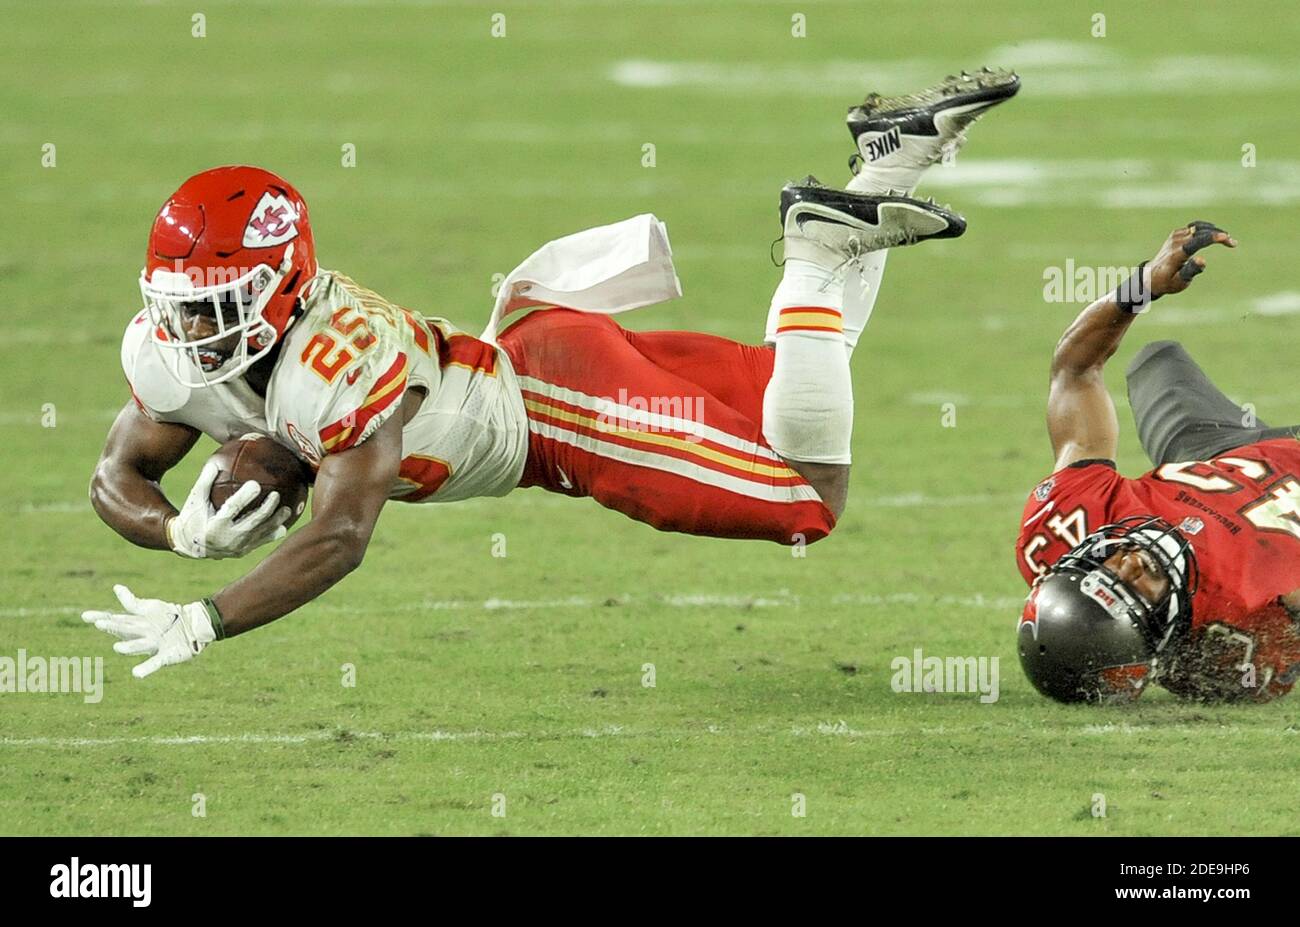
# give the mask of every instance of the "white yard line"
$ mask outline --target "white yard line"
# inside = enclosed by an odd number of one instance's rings
[[[943,403],[950,402],[957,406],[959,413],[962,408],[1043,408],[1046,402],[1046,389],[1042,395],[1025,393],[977,396],[939,390],[909,393],[905,399],[910,405],[934,406],[937,421],[939,411]],[[1257,406],[1276,405],[1284,408],[1297,406],[1297,397],[1293,394],[1265,394],[1251,396],[1249,400]],[[1121,390],[1111,390],[1111,396],[1118,407],[1125,408],[1129,405],[1127,397]],[[1288,419],[1288,415],[1271,412],[1266,416],[1270,419]],[[1144,324],[1150,324],[1159,320],[1153,316]],[[1183,315],[1183,320],[1192,317]]]
[[[893,593],[881,595],[857,593],[843,593],[834,595],[830,599],[831,603],[837,605],[885,606],[898,605],[946,605],[998,611],[1018,610],[1023,606],[1025,600],[1023,596],[987,596],[978,593],[964,596],[950,595],[929,596],[917,593]]]
[[[1258,314],[1267,316],[1300,314],[1300,291],[1287,290],[1254,299],[1251,304],[1251,310]]]
[[[417,601],[377,606],[353,606],[329,603],[318,603],[304,607],[317,611],[355,615],[437,611],[465,611],[556,610],[610,607],[651,606],[658,608],[785,608],[816,607],[820,605],[852,605],[885,607],[897,605],[953,605],[981,609],[1004,610],[1022,605],[1022,598],[976,594],[966,596],[928,595],[916,593],[898,593],[877,595],[860,593],[823,596],[796,595],[784,590],[763,594],[683,593],[659,596],[639,596],[626,593],[600,597],[578,596],[539,600],[492,598],[477,600],[450,599]],[[0,618],[30,618],[75,615],[95,605],[89,603],[81,605],[59,605],[0,608]]]
[[[88,513],[92,511],[89,499],[77,501],[58,501],[42,503],[24,503],[18,506],[16,510],[17,514],[46,514]]]
[[[831,737],[848,739],[927,737],[952,737],[977,731],[1018,736],[1031,735],[1058,739],[1063,736],[1160,735],[1234,737],[1249,735],[1289,738],[1300,732],[1294,728],[1172,723],[1167,725],[1091,724],[1080,727],[1028,726],[1019,721],[1007,724],[980,722],[967,726],[933,726],[857,729],[841,719],[804,726],[765,728],[729,728],[711,723],[702,728],[634,729],[621,725],[551,731],[375,731],[325,730],[306,733],[263,733],[113,736],[101,737],[0,737],[0,748],[71,750],[100,747],[303,746],[335,742],[345,744],[360,741],[375,743],[450,743],[612,738],[669,738],[675,741],[700,734],[733,738]],[[938,697],[954,698],[947,694]]]
[[[1111,210],[1147,206],[1155,208],[1258,205],[1275,207],[1300,202],[1300,161],[1276,158],[1262,160],[1249,169],[1240,164],[1240,154],[1231,152],[1217,161],[1071,159],[989,159],[961,156],[954,165],[931,168],[922,181],[922,193],[932,191],[966,205],[1000,209],[1072,205]],[[619,179],[591,180],[578,187],[560,185],[541,177],[520,177],[503,181],[498,192],[512,197],[563,201],[656,198],[692,192],[679,178],[642,171]],[[417,196],[452,195],[463,191],[457,182],[423,178],[398,178],[367,194],[373,199],[408,201]],[[59,189],[28,187],[15,194],[20,203],[34,207],[62,203]],[[710,191],[713,200],[753,201],[755,190],[739,186],[726,186]],[[764,260],[762,243],[747,248],[719,250],[719,259]],[[665,138],[645,139],[631,132],[623,143],[636,159],[645,140],[666,146],[694,144]],[[38,332],[24,332],[22,341],[35,344],[67,342],[63,334],[48,338]],[[137,200],[136,192],[104,190],[106,200]],[[85,340],[110,346],[113,340],[100,335]],[[673,214],[662,216],[673,223]]]
[[[114,420],[121,410],[120,406],[116,408],[95,410],[69,409],[66,404],[56,403],[56,428],[71,424],[81,424],[88,421],[108,423]],[[38,404],[34,404],[29,411],[18,411],[0,412],[0,427],[11,427],[22,426],[36,428],[42,427],[43,412]]]
[[[938,166],[927,173],[923,184],[978,203],[989,207],[1010,208],[1047,205],[1080,204],[1109,209],[1122,209],[1142,205],[1157,207],[1186,206],[1245,202],[1263,204],[1291,203],[1300,199],[1300,162],[1284,159],[1246,169],[1235,156],[1216,161],[1171,161],[1084,159],[1010,159],[1002,160],[960,159],[951,166]]]
[[[990,505],[1011,502],[1022,502],[1030,486],[1023,492],[936,495],[915,491],[855,498],[852,503],[856,507],[875,508],[897,508]],[[88,514],[92,512],[88,499],[20,503],[7,511],[12,514]],[[512,496],[504,505],[538,506],[569,505],[561,494],[538,492]],[[385,511],[405,513],[403,517],[427,517],[442,507],[436,504],[422,505],[393,505]],[[502,505],[494,499],[471,499],[451,504],[462,510],[472,505]],[[989,400],[979,400],[980,405],[997,404]]]
[[[1020,492],[1011,492],[999,494],[985,493],[950,495],[930,495],[923,492],[911,492],[888,496],[880,496],[852,504],[862,504],[874,508],[919,508],[994,505],[1023,505],[1031,485]]]
[[[334,741],[367,740],[439,742],[523,738],[529,736],[521,732],[488,733],[480,731],[458,732],[433,731],[379,732],[358,732],[338,730],[294,734],[252,733],[225,735],[141,736],[56,738],[52,737],[18,738],[0,738],[0,747],[51,747],[56,749],[136,745],[158,746],[249,745],[300,745]]]
[[[991,49],[970,59],[1016,69],[1024,79],[1025,95],[1038,99],[1077,99],[1138,96],[1179,97],[1193,81],[1201,95],[1240,95],[1244,86],[1255,92],[1300,85],[1300,74],[1293,68],[1264,58],[1242,55],[1172,55],[1144,57],[1102,47],[1095,42],[1030,42]],[[817,97],[842,96],[855,101],[870,89],[890,94],[914,91],[949,73],[949,62],[931,58],[863,59],[821,60],[814,64],[726,63],[703,61],[672,61],[641,58],[619,60],[609,67],[605,76],[616,85],[645,89],[694,88],[716,93],[763,94],[786,97],[792,93]]]

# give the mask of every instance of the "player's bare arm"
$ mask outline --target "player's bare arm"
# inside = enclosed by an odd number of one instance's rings
[[[196,559],[218,559],[241,556],[263,544],[284,537],[288,510],[279,505],[279,493],[271,492],[256,506],[248,506],[261,492],[257,483],[244,484],[215,511],[209,505],[211,490],[219,472],[214,465],[205,467],[179,512],[168,500],[160,487],[161,477],[181,461],[195,444],[200,432],[184,424],[153,421],[133,401],[125,406],[114,422],[92,479],[90,492],[92,505],[103,521],[132,543],[151,549],[168,550]]]
[[[326,457],[317,473],[313,494],[311,522],[294,533],[245,576],[231,583],[212,598],[226,636],[233,636],[268,623],[313,600],[360,566],[376,523],[401,462],[403,422],[418,407],[421,397],[414,391],[405,397],[406,414],[390,418],[365,442],[342,453]]]
[[[84,611],[84,621],[119,638],[113,649],[121,654],[147,656],[132,672],[140,679],[163,667],[191,660],[211,643],[273,621],[323,593],[359,566],[401,461],[402,427],[418,410],[424,395],[419,389],[404,395],[399,414],[389,418],[365,442],[322,461],[317,477],[312,520],[253,570],[212,597],[182,605],[156,599],[141,599],[123,584],[113,587],[123,611]],[[248,506],[256,495],[255,482],[240,488],[231,498],[242,497],[236,507]],[[264,516],[276,507],[279,497],[272,491],[256,510]],[[213,481],[201,477],[199,482],[205,506]],[[204,470],[216,469],[211,461]]]
[[[1129,283],[1088,306],[1071,324],[1059,341],[1052,360],[1047,415],[1047,424],[1057,470],[1084,459],[1113,459],[1118,449],[1118,422],[1114,404],[1104,384],[1104,366],[1113,356],[1137,314],[1156,298],[1186,289],[1207,264],[1197,252],[1213,243],[1235,248],[1236,240],[1210,223],[1197,221],[1172,231],[1155,257],[1142,265]]]
[[[90,497],[93,508],[102,520],[121,536],[137,546],[162,550],[170,549],[165,524],[179,512],[163,494],[160,484],[161,478],[187,455],[199,438],[200,431],[185,425],[152,421],[132,400],[120,411],[109,431],[104,448],[91,480]]]

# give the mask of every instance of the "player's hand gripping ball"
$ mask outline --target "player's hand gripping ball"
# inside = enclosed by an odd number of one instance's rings
[[[258,434],[248,434],[224,444],[211,457],[210,462],[218,464],[219,470],[210,492],[210,500],[214,509],[220,510],[227,500],[249,481],[257,482],[260,493],[242,505],[242,512],[254,512],[272,492],[278,493],[280,506],[289,508],[289,515],[283,526],[291,527],[306,508],[310,473],[293,452],[272,438]]]
[[[253,434],[224,444],[204,465],[181,510],[166,522],[167,542],[176,553],[195,559],[218,559],[242,557],[263,544],[278,541],[287,534],[287,528],[305,509],[309,473],[290,451],[269,438]]]

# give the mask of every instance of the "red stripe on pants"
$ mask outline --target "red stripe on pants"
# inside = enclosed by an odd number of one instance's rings
[[[683,409],[689,400],[692,420],[759,448],[749,451],[706,439],[682,443],[681,432],[653,426],[611,436],[589,419],[597,414],[584,406],[529,393],[530,447],[521,484],[575,496],[590,496],[602,505],[663,530],[715,537],[764,539],[786,544],[817,541],[833,530],[835,518],[804,480],[771,454],[761,430],[762,397],[772,370],[772,349],[743,345],[714,336],[688,332],[629,333],[607,316],[564,309],[541,309],[508,328],[498,339],[519,375],[592,397],[633,401],[676,400]],[[701,468],[693,473],[669,472],[654,465],[602,456],[632,451],[668,468]],[[749,491],[787,495],[793,486],[809,494],[809,499],[755,498]],[[720,474],[739,480],[739,490],[703,482]],[[596,443],[601,452],[568,443],[576,434]],[[550,427],[556,436],[540,433]]]

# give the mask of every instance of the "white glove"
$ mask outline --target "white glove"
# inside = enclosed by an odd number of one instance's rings
[[[83,620],[121,639],[112,646],[115,652],[126,655],[150,655],[149,659],[134,666],[131,673],[137,678],[144,678],[162,667],[190,661],[209,644],[221,637],[219,618],[215,622],[205,602],[190,603],[183,606],[155,599],[138,599],[126,586],[114,585],[114,590],[126,614],[101,611],[86,611],[82,613]]]
[[[291,513],[287,506],[278,508],[279,493],[272,491],[258,508],[235,520],[245,506],[259,495],[261,489],[257,481],[248,481],[229,497],[219,510],[214,510],[210,500],[211,489],[220,471],[218,463],[209,461],[204,467],[180,512],[166,522],[167,537],[172,550],[184,556],[199,559],[220,559],[243,556],[264,543],[281,539],[288,533],[284,525]]]

